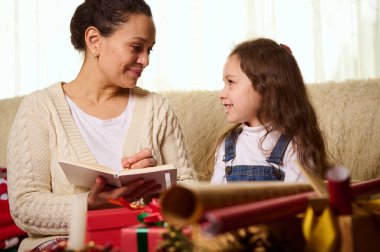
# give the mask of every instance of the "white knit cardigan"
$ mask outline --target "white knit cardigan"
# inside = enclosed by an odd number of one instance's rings
[[[9,199],[12,216],[19,227],[28,232],[31,237],[51,235],[67,235],[72,197],[81,197],[86,205],[88,190],[69,184],[58,163],[59,160],[75,161],[85,163],[97,163],[94,158],[74,122],[62,88],[62,83],[57,83],[47,88],[33,93],[25,97],[20,106],[11,130],[8,147],[8,169]],[[184,140],[178,120],[167,100],[160,95],[138,88],[134,88],[136,101],[129,130],[126,137],[123,152],[124,156],[131,155],[146,147],[153,151],[153,155],[159,164],[173,163],[178,170],[178,181],[187,181],[195,179],[195,175],[187,154],[184,144]]]

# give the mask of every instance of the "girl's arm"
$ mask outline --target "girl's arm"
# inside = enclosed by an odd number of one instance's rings
[[[285,177],[284,182],[307,182],[306,178],[304,178],[301,172],[298,167],[298,161],[297,154],[296,150],[294,150],[292,142],[290,142],[288,146],[284,156],[283,163],[284,163],[283,168],[285,172]]]
[[[226,182],[225,171],[225,162],[223,162],[223,156],[225,152],[225,141],[223,140],[219,146],[217,148],[215,155],[215,159],[213,173],[212,177],[210,181],[211,184],[223,184],[228,182]]]

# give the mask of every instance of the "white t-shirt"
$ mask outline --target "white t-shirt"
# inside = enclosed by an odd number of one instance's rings
[[[132,113],[134,106],[134,97],[132,89],[130,88],[128,104],[125,110],[118,117],[106,120],[102,120],[88,114],[83,111],[67,96],[65,96],[71,110],[75,122],[89,148],[97,162],[102,165],[109,167],[116,171],[121,171],[122,169],[121,161],[124,142],[131,120]]]
[[[271,165],[266,160],[270,155],[277,141],[280,136],[280,132],[271,132],[265,139],[260,149],[260,139],[265,135],[266,131],[263,126],[253,127],[249,127],[243,123],[242,131],[237,140],[236,147],[236,157],[232,160],[227,162],[227,164],[222,160],[225,153],[225,140],[222,141],[216,152],[215,156],[216,160],[214,168],[214,172],[210,182],[213,184],[222,184],[227,183],[225,173],[225,167],[228,165],[258,165],[269,166]],[[285,173],[284,182],[305,182],[306,180],[302,175],[296,164],[297,158],[296,152],[293,149],[292,142],[290,142],[284,155],[283,162],[283,166],[279,166]]]

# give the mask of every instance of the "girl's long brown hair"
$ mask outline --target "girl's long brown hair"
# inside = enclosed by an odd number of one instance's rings
[[[328,160],[326,150],[325,143],[320,130],[315,112],[310,102],[302,75],[297,63],[288,46],[278,44],[270,39],[261,38],[254,40],[246,41],[237,45],[232,51],[229,56],[236,55],[240,61],[240,67],[250,80],[254,89],[262,95],[262,102],[261,107],[258,112],[258,118],[267,131],[266,137],[272,131],[276,130],[287,136],[292,138],[293,145],[297,151],[298,159],[301,165],[312,170],[321,176],[323,176],[326,170],[331,166]],[[210,154],[210,160],[215,152],[217,147],[231,129],[239,127],[235,125],[222,134],[215,146],[214,153]]]

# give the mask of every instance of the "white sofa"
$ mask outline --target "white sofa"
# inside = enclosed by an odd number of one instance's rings
[[[367,180],[380,177],[380,79],[372,79],[368,80],[354,80],[341,83],[328,83],[308,85],[308,89],[319,119],[320,125],[325,135],[330,153],[336,164],[342,164],[350,169],[352,179],[359,180]],[[186,140],[188,149],[194,165],[200,176],[200,180],[208,180],[211,176],[206,171],[206,159],[221,129],[226,126],[224,111],[218,98],[218,91],[173,91],[163,93],[170,101],[179,118]],[[17,110],[21,97],[0,100],[0,167],[6,167],[6,144],[11,124]]]

